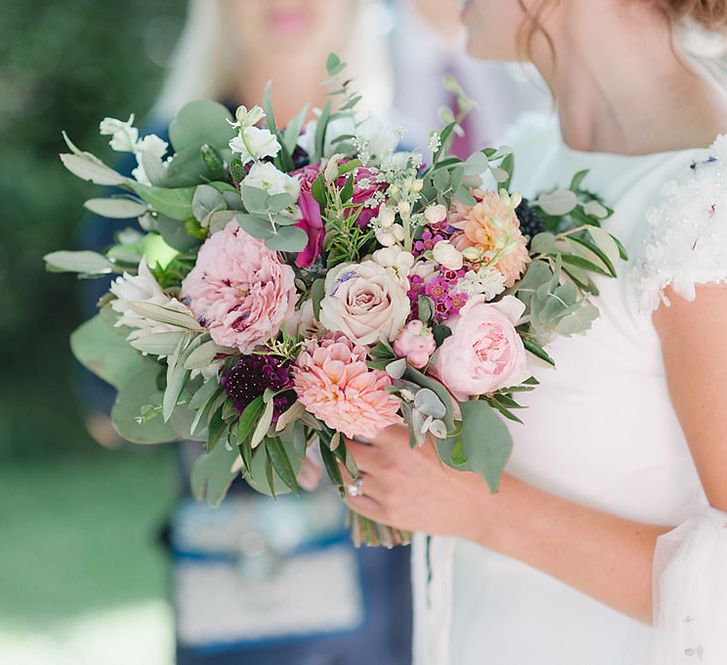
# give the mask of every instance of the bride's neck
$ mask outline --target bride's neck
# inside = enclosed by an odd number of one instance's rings
[[[559,17],[554,26],[555,59],[543,39],[535,45],[533,59],[550,86],[557,102],[564,141],[571,147],[579,150],[628,154],[642,154],[709,145],[717,133],[727,130],[727,94],[697,65],[686,59],[679,59],[675,54],[667,21],[655,20],[635,3],[624,3],[624,10],[592,14],[583,19],[572,15]]]

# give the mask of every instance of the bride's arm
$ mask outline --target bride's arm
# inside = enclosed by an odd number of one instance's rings
[[[673,527],[664,525],[649,525],[622,519],[550,494],[506,475],[497,495],[491,496],[480,477],[443,468],[429,449],[410,450],[406,431],[390,427],[370,446],[350,444],[364,477],[365,497],[348,499],[351,506],[365,515],[400,528],[465,538],[524,562],[629,615],[649,623],[652,613],[652,565],[657,538]],[[674,296],[672,307],[660,307],[654,319],[661,338],[672,399],[686,435],[711,506],[727,510],[727,411],[723,407],[727,389],[727,287],[698,287],[698,297],[691,304]]]

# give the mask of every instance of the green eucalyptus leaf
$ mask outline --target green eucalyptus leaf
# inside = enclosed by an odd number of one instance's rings
[[[237,213],[233,218],[244,231],[257,239],[264,240],[273,236],[274,232],[273,228],[269,220],[263,217],[252,215]]]
[[[114,197],[110,198],[99,198],[91,199],[85,202],[84,207],[93,213],[107,218],[116,219],[126,219],[138,217],[146,213],[147,209],[147,205],[125,197]]]
[[[176,153],[189,148],[199,151],[202,145],[206,144],[216,148],[225,148],[235,135],[235,130],[227,121],[232,121],[232,117],[228,109],[222,104],[207,100],[197,100],[186,104],[179,112],[169,128],[170,141]]]
[[[111,261],[101,254],[89,251],[57,251],[44,256],[47,270],[53,272],[70,272],[79,273],[85,275],[103,275],[115,272],[122,272]]]
[[[268,248],[275,251],[296,253],[302,251],[306,247],[308,240],[307,233],[298,227],[291,226],[281,228],[273,235],[265,240],[265,243]]]
[[[190,474],[190,483],[193,496],[199,501],[206,499],[211,506],[219,506],[226,495],[233,481],[239,474],[238,466],[239,454],[236,449],[229,450],[226,446],[217,446],[208,454],[203,454],[193,463]]]
[[[118,389],[131,379],[137,373],[150,365],[158,367],[154,361],[144,357],[137,351],[133,349],[125,339],[128,329],[124,328],[115,328],[103,315],[97,314],[78,328],[71,336],[70,343],[73,354],[81,364],[102,379]]]
[[[92,183],[105,186],[120,186],[126,184],[128,179],[107,166],[100,160],[89,153],[73,154],[63,153],[59,156],[67,170],[83,180],[92,182]]]
[[[221,193],[216,189],[209,185],[204,184],[198,186],[194,193],[192,201],[192,211],[194,216],[197,221],[201,222],[213,213],[225,209],[225,201]]]
[[[169,423],[165,423],[161,416],[162,394],[157,385],[160,368],[155,364],[150,364],[138,372],[119,389],[111,414],[112,423],[119,435],[130,442],[142,444],[153,444],[174,441],[177,437],[175,432]],[[148,419],[143,418],[144,411],[150,407],[159,411],[158,415]]]
[[[187,187],[170,189],[146,185],[133,181],[129,181],[131,188],[155,210],[161,214],[176,220],[184,220],[192,215],[192,202],[196,187]]]
[[[505,466],[511,454],[513,445],[512,438],[506,426],[497,414],[486,402],[479,400],[463,402],[460,406],[462,417],[462,431],[461,436],[462,450],[467,459],[468,466],[484,478],[493,493],[498,490],[501,476]]]

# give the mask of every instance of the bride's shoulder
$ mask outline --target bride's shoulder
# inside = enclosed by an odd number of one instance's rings
[[[687,300],[694,300],[696,284],[727,283],[727,135],[721,135],[710,148],[685,157],[676,176],[664,183],[656,203],[647,214],[648,229],[638,254],[635,258],[633,271],[641,310],[649,314],[662,302],[669,304],[664,290],[670,286],[676,294]]]

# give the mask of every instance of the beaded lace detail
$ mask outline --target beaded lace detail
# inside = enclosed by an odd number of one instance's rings
[[[641,312],[652,313],[661,303],[670,304],[664,290],[669,286],[681,297],[689,301],[694,300],[696,284],[727,283],[727,135],[721,135],[705,153],[706,157],[686,165],[684,176],[667,184],[663,189],[661,202],[647,214],[649,228],[641,251],[634,264],[633,273]]]

